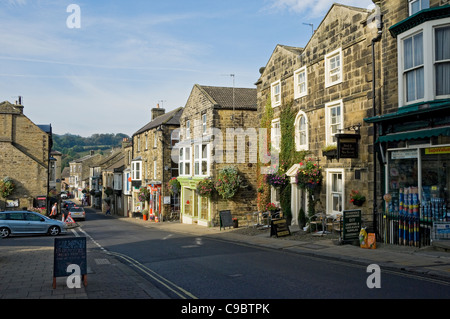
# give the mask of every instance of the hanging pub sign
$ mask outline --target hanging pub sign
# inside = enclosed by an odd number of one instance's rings
[[[360,134],[358,133],[356,134],[335,134],[335,136],[337,140],[338,159],[343,158],[358,158],[359,156],[359,146]]]

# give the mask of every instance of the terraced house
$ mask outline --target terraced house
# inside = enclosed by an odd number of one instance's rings
[[[54,174],[50,174],[51,160],[52,136],[51,125],[37,125],[24,114],[24,107],[20,100],[15,104],[5,101],[0,104],[0,181],[7,177],[11,180],[14,186],[12,192],[4,197],[0,197],[0,210],[22,209],[24,207],[29,208],[36,207],[44,209],[47,208],[47,195],[50,190],[50,176],[55,176]]]
[[[234,218],[244,219],[245,214],[257,210],[256,201],[257,125],[256,89],[244,88],[204,86],[196,84],[193,87],[180,118],[180,142],[178,146],[179,175],[178,180],[181,185],[181,219],[183,223],[195,223],[206,226],[219,226],[219,211],[224,210],[229,210]],[[229,187],[230,193],[224,194],[208,191],[222,188],[216,182],[222,183],[221,174],[229,173],[227,181]]]
[[[414,246],[429,245],[432,239],[439,239],[450,226],[450,211],[448,206],[450,199],[450,102],[450,5],[448,0],[382,0],[373,2],[380,8],[384,25],[380,39],[382,48],[380,81],[375,114],[367,118],[366,122],[374,126],[377,134],[376,143],[380,161],[380,190],[377,195],[383,201],[378,216],[378,231],[380,240],[388,243]]]
[[[132,139],[131,170],[131,178],[132,212],[141,212],[145,210],[151,215],[160,219],[178,208],[178,196],[170,193],[167,184],[171,178],[178,176],[178,165],[172,158],[172,148],[178,141],[178,131],[180,124],[180,118],[183,108],[177,108],[171,112],[165,113],[165,109],[159,107],[159,105],[151,110],[151,121],[133,134]],[[139,196],[139,192],[144,190],[148,191],[148,198],[141,200]]]
[[[369,226],[373,220],[372,207],[373,201],[374,173],[372,138],[373,133],[372,126],[364,122],[364,118],[372,115],[373,74],[377,74],[379,50],[372,54],[373,39],[378,38],[377,12],[334,3],[304,48],[281,45],[276,46],[266,66],[260,69],[261,75],[257,82],[258,102],[258,113],[261,126],[269,130],[269,142],[273,154],[279,154],[279,165],[268,174],[259,174],[259,210],[265,210],[268,203],[272,203],[279,207],[292,224],[304,224],[303,214],[307,216],[316,213],[323,213],[332,220],[342,215],[344,210],[361,209],[363,217]],[[313,169],[320,168],[317,183],[301,184],[297,178],[300,169],[305,168],[308,162]],[[351,197],[353,189],[367,199],[360,206],[356,206]],[[285,176],[289,179],[282,185],[271,180],[274,175]],[[344,142],[348,142],[344,149]]]

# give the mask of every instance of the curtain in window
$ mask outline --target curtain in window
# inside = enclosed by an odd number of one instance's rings
[[[436,65],[435,63],[436,83],[436,95],[450,95],[450,25],[445,27],[435,29],[435,57]]]
[[[420,33],[415,35],[404,40],[404,67],[406,79],[406,92],[407,102],[420,99],[424,98],[424,70],[423,65],[424,61],[423,56],[423,35],[424,34]]]

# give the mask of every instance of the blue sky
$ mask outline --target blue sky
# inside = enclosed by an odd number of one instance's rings
[[[24,112],[35,124],[52,124],[54,134],[70,133],[87,136],[97,133],[123,133],[131,135],[150,121],[150,110],[158,103],[168,111],[184,106],[194,84],[218,86],[233,86],[231,74],[235,74],[235,87],[253,87],[259,75],[259,68],[266,65],[277,43],[301,47],[306,45],[311,35],[311,27],[304,23],[312,23],[316,28],[334,2],[366,8],[373,7],[371,0],[250,0],[242,1],[192,0],[135,0],[131,1],[117,0],[0,0],[0,100],[14,102],[20,94],[23,98]],[[75,12],[66,10],[71,3],[80,7],[80,28],[69,28],[66,21]]]

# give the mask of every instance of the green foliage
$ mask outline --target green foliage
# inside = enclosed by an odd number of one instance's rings
[[[265,143],[266,148],[269,152],[271,145],[270,146],[271,136],[270,131],[272,123],[273,117],[273,109],[271,105],[271,99],[270,94],[266,101],[265,109],[262,115],[260,125],[261,128],[265,128],[267,131],[267,139],[261,143]],[[265,209],[270,201],[270,189],[269,185],[265,181],[265,176],[261,174],[258,174],[257,185],[258,185],[257,202],[259,210],[265,210]],[[258,172],[260,172],[262,167],[268,165],[259,161],[258,160],[257,167]],[[264,147],[261,144],[260,147]]]
[[[237,192],[241,186],[243,181],[242,180],[236,167],[230,166],[224,168],[219,171],[216,183],[215,184],[215,188],[220,196],[221,195],[223,199],[231,199]]]
[[[69,133],[62,135],[54,134],[52,135],[53,141],[53,149],[62,153],[62,162],[61,164],[62,168],[67,167],[69,162],[88,154],[92,150],[100,151],[117,147],[121,147],[123,138],[129,138],[126,134],[121,133],[115,134],[94,134],[89,137],[82,137],[78,135],[74,135]]]
[[[197,184],[197,188],[196,189],[199,196],[204,197],[211,198],[215,190],[215,184],[211,179],[207,178],[205,178]]]
[[[15,185],[10,177],[6,177],[2,179],[0,182],[0,196],[5,199],[9,196],[11,195],[15,188]]]

